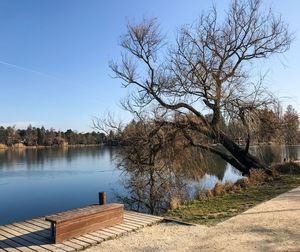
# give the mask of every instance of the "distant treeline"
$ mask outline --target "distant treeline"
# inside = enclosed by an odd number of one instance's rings
[[[10,147],[16,144],[23,144],[26,146],[44,146],[63,145],[67,144],[72,145],[90,145],[99,144],[111,146],[120,145],[128,145],[128,134],[133,133],[138,129],[141,122],[133,120],[129,123],[120,131],[110,131],[106,134],[98,132],[79,133],[70,129],[64,132],[51,129],[40,128],[29,125],[26,129],[17,129],[14,127],[9,127],[5,128],[0,125],[0,143]],[[282,108],[280,107],[274,110],[265,108],[256,112],[256,116],[251,126],[251,144],[269,143],[286,144],[300,144],[300,135],[299,128],[300,122],[298,113],[293,107],[289,105],[284,113],[281,112]],[[223,118],[219,126],[224,132],[238,143],[244,145],[247,138],[247,132],[245,132],[245,126],[238,120],[232,119],[227,121]],[[207,142],[207,139],[202,139],[203,143],[214,143],[212,142]],[[152,121],[148,126],[154,125]],[[208,119],[211,116],[207,115]]]
[[[283,114],[281,106],[272,109],[266,108],[255,111],[251,123],[247,126],[251,135],[251,145],[264,144],[286,144],[291,145],[300,143],[300,132],[299,130],[300,122],[298,113],[290,104]],[[234,118],[226,119],[222,117],[220,121],[219,128],[232,139],[237,143],[241,145],[245,145],[248,137],[247,131],[245,130],[245,126],[241,121]],[[108,135],[113,142],[119,143],[122,145],[128,145],[127,139],[130,134],[132,135],[137,134],[139,127],[144,127],[147,123],[143,123],[133,120],[123,128],[125,129],[118,132],[112,132]],[[200,136],[197,136],[203,144],[214,144],[214,142]],[[149,122],[147,127],[155,127],[153,122]],[[209,120],[212,115],[206,115]],[[179,120],[174,117],[174,121]]]
[[[103,133],[96,132],[82,133],[77,132],[70,129],[64,132],[62,131],[56,131],[53,129],[46,129],[43,127],[40,128],[29,125],[26,129],[17,129],[14,127],[7,127],[7,128],[0,126],[0,144],[3,144],[7,146],[12,146],[16,144],[23,144],[26,146],[44,146],[63,145],[67,143],[70,145],[86,145],[94,144],[113,145],[117,145],[113,138],[112,140],[110,135],[107,136]]]

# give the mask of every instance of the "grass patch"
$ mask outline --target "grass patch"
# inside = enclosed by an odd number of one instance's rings
[[[209,226],[214,225],[238,214],[264,201],[269,200],[300,185],[300,171],[292,174],[281,174],[268,181],[261,184],[251,184],[244,189],[239,189],[239,190],[230,192],[222,196],[210,197],[206,197],[199,200],[193,200],[186,205],[182,205],[175,209],[164,214],[164,217],[180,221],[192,223],[208,225]]]

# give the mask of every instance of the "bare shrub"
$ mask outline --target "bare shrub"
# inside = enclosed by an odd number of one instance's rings
[[[283,174],[299,174],[300,172],[300,165],[298,163],[290,161],[291,162],[280,163],[272,166],[272,170],[273,169],[277,172]]]
[[[228,192],[234,191],[234,183],[230,181],[226,181],[224,187],[225,191]]]
[[[202,200],[206,199],[207,198],[206,194],[202,191],[199,191],[197,195],[197,199],[201,201]]]
[[[216,183],[214,188],[213,191],[214,196],[221,196],[225,194],[225,188],[223,184],[218,182],[219,183]]]
[[[236,186],[241,188],[244,189],[249,187],[250,186],[250,182],[248,178],[244,178],[237,180],[235,184]]]
[[[214,194],[213,194],[212,190],[208,189],[206,192],[206,197],[209,198],[213,198]]]
[[[249,179],[251,184],[260,184],[266,181],[267,176],[265,172],[261,169],[251,169],[250,172]]]
[[[170,209],[173,210],[179,207],[180,203],[180,199],[177,197],[172,197],[170,201]]]

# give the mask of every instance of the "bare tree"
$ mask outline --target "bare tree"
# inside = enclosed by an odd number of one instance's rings
[[[287,26],[280,17],[275,16],[271,10],[263,11],[260,0],[236,0],[231,3],[223,21],[218,20],[216,8],[203,15],[192,25],[182,27],[178,34],[175,45],[169,46],[165,49],[167,44],[160,32],[156,19],[149,20],[145,19],[139,24],[127,24],[127,33],[122,37],[121,45],[124,50],[121,63],[110,62],[110,66],[116,77],[121,79],[124,87],[133,86],[131,96],[125,104],[132,112],[143,111],[154,107],[163,115],[155,118],[157,125],[169,125],[181,131],[190,146],[217,154],[246,175],[251,168],[262,168],[269,170],[258,159],[249,153],[249,147],[251,140],[251,128],[254,120],[253,111],[269,106],[275,99],[268,93],[260,80],[256,83],[251,82],[248,74],[258,59],[268,58],[274,54],[282,53],[288,50],[292,39]],[[238,120],[242,123],[247,139],[246,147],[240,146],[224,132],[220,126],[222,117]],[[218,145],[205,144],[194,136],[200,134]],[[169,120],[169,113],[175,111],[182,116],[177,121]]]
[[[299,120],[299,116],[296,110],[290,105],[289,105],[286,110],[283,117],[283,131],[284,139],[286,144],[296,144],[297,142],[297,137],[299,129],[300,122]]]
[[[118,149],[117,158],[117,163],[119,168],[127,174],[124,177],[124,187],[129,191],[129,196],[119,198],[129,207],[136,210],[145,210],[151,213],[158,213],[163,212],[170,208],[174,207],[187,197],[186,188],[188,179],[198,179],[204,174],[201,165],[204,161],[199,159],[199,155],[194,154],[195,149],[185,146],[185,141],[182,140],[178,129],[165,125],[161,126],[156,124],[151,120],[144,119],[137,122],[133,121],[127,125],[123,131],[123,144],[122,148]]]

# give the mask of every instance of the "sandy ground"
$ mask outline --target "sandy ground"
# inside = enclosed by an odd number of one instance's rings
[[[99,245],[88,249],[84,252],[107,251],[240,251],[300,251],[300,187],[259,205],[241,214],[213,227],[207,227],[199,225],[189,226],[172,223],[163,223],[150,227],[145,228],[114,240],[106,241]]]

